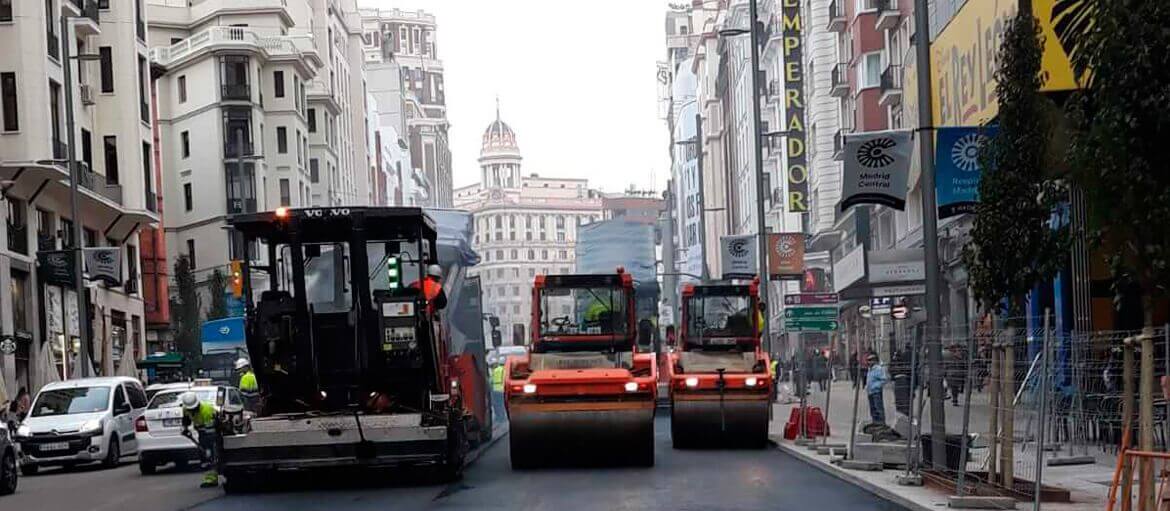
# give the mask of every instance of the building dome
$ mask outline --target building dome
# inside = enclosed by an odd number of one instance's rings
[[[483,152],[492,151],[518,151],[515,132],[504,122],[500,119],[499,107],[497,102],[497,115],[496,120],[489,125],[483,134],[482,149]]]

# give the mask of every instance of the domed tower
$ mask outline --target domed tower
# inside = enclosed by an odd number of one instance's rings
[[[519,189],[521,185],[521,156],[514,131],[500,119],[499,106],[497,101],[497,116],[495,121],[490,124],[484,133],[479,161],[481,168],[481,181],[483,188],[488,189],[498,188],[511,189]]]

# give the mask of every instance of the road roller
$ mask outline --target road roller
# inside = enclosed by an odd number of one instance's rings
[[[770,361],[760,342],[761,319],[758,279],[748,284],[685,285],[682,291],[679,334],[667,368],[670,389],[672,442],[676,449],[722,445],[761,447],[766,446],[770,410],[772,382],[768,368]]]
[[[536,275],[532,295],[531,346],[527,354],[509,357],[505,363],[505,396],[510,425],[510,454],[512,469],[524,469],[553,464],[575,466],[616,464],[652,467],[654,460],[653,426],[656,395],[657,366],[654,353],[637,353],[634,284],[632,276],[619,267],[613,274]]]

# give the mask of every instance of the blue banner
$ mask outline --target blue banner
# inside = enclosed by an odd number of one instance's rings
[[[938,214],[940,219],[967,213],[974,213],[976,205],[979,201],[979,187],[982,170],[979,158],[980,148],[994,136],[997,130],[997,126],[983,127],[949,127],[937,129],[936,164],[936,179]]]

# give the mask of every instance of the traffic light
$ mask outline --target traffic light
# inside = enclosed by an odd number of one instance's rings
[[[239,260],[232,260],[230,264],[230,279],[232,296],[236,298],[241,298],[243,293],[242,266],[242,262]]]
[[[387,260],[387,267],[388,289],[393,290],[397,290],[400,286],[400,263],[398,257],[389,257]]]

